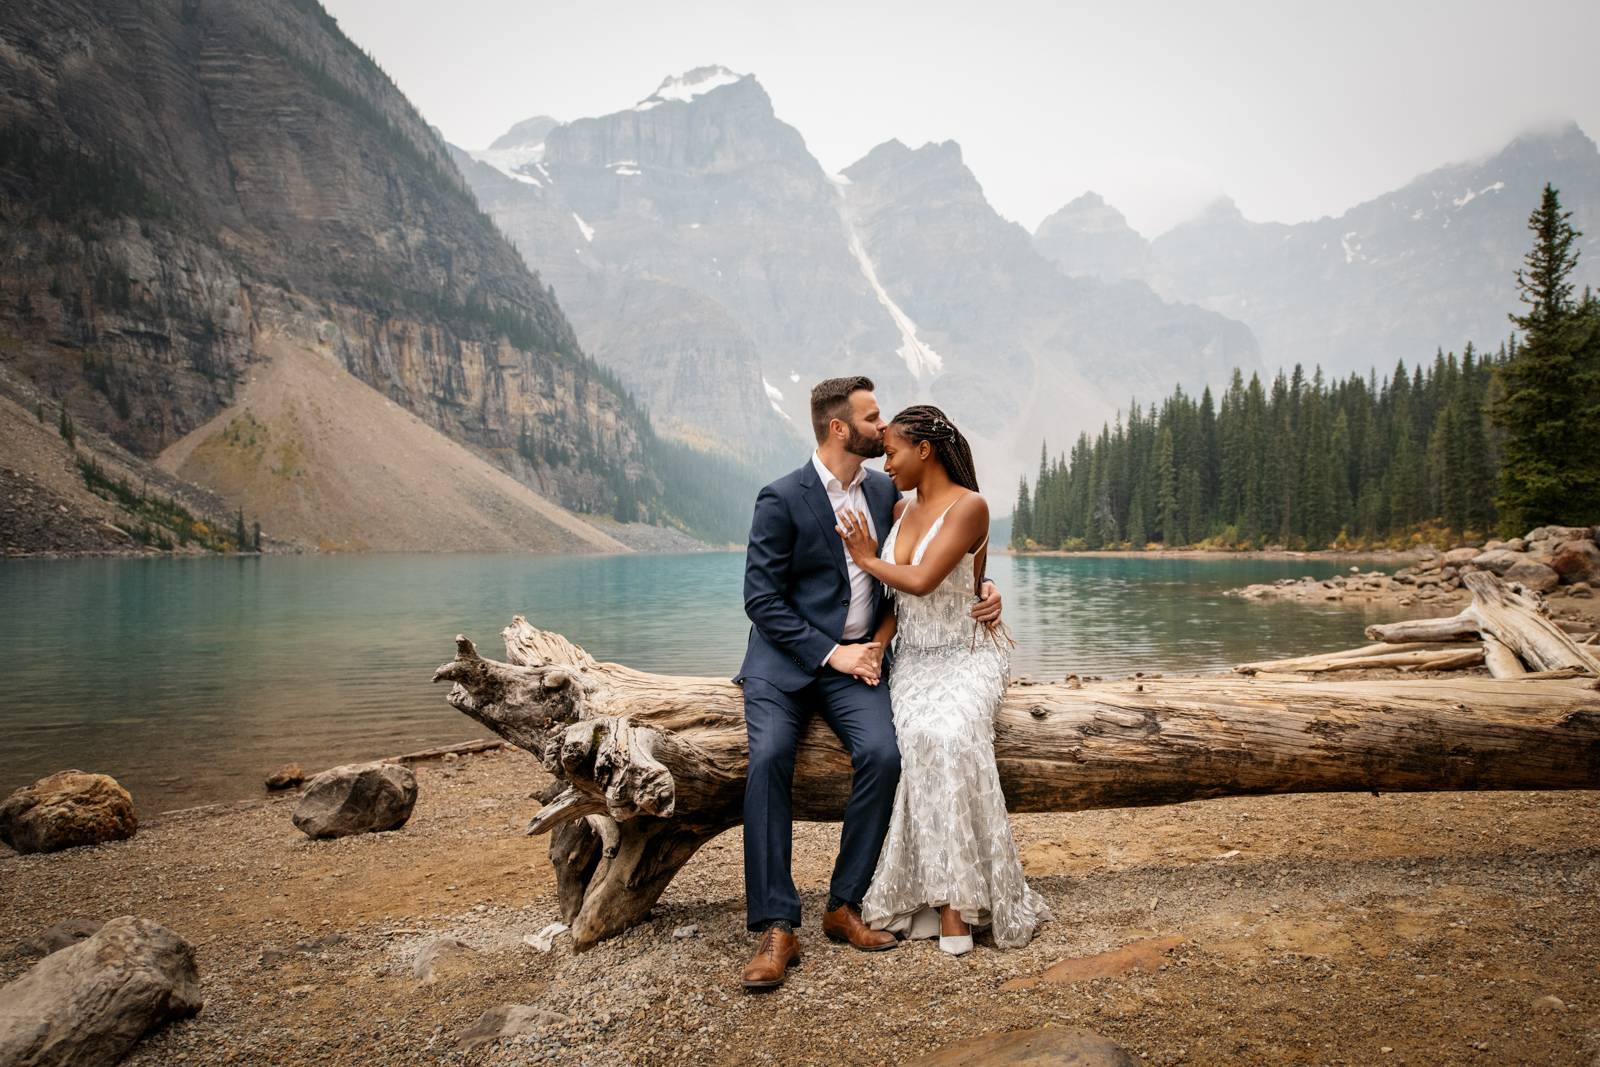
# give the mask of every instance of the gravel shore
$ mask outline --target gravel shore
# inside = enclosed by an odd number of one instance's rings
[[[207,1001],[201,1014],[142,1041],[127,1063],[770,1063],[902,1063],[977,1034],[1056,1023],[1098,1031],[1151,1064],[1592,1063],[1600,1056],[1600,820],[1595,793],[1286,796],[1221,800],[1147,809],[1013,817],[1026,868],[1057,916],[1027,950],[944,957],[931,943],[909,943],[888,954],[861,954],[826,942],[815,929],[838,827],[813,823],[796,828],[796,876],[805,896],[804,963],[776,994],[744,995],[735,978],[752,944],[744,931],[740,836],[735,830],[706,846],[667,891],[650,923],[577,956],[564,935],[544,954],[522,940],[558,918],[545,842],[521,834],[545,777],[531,757],[506,750],[418,768],[420,798],[410,824],[396,832],[313,843],[290,826],[291,797],[154,817],[130,841],[38,857],[0,852],[0,928],[22,937],[66,918],[137,914],[166,924],[196,944]],[[1025,990],[1001,990],[1007,979],[1036,975],[1052,963],[1167,934],[1186,939],[1156,971]],[[531,1004],[559,1015],[532,1034],[462,1053],[457,1039],[485,1010],[502,1003]],[[430,984],[414,976],[414,956],[434,937],[456,937],[472,948],[442,963]],[[0,959],[0,981],[17,977],[30,961]]]

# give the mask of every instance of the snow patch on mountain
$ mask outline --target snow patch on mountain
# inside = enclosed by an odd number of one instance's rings
[[[734,84],[745,77],[721,66],[699,67],[682,75],[667,77],[653,94],[636,104],[634,111],[646,111],[665,103],[674,102],[687,102],[721,87]]]
[[[1357,231],[1350,231],[1341,235],[1341,244],[1347,265],[1358,260],[1366,261],[1367,257],[1362,253]]]
[[[594,228],[588,224],[576,212],[572,212],[572,216],[579,228],[586,241],[592,243],[594,235]]]
[[[548,174],[540,164],[545,152],[545,146],[543,142],[536,145],[501,149],[486,149],[469,151],[468,155],[475,160],[492,167],[507,177],[526,184],[544,187]]]
[[[789,414],[782,408],[783,395],[781,391],[767,380],[763,375],[761,379],[764,390],[769,400],[769,404],[775,412],[787,421],[793,421]]]
[[[857,231],[844,198],[843,187],[838,187],[838,211],[848,237],[850,250],[864,278],[880,303],[889,314],[901,337],[901,343],[896,351],[915,378],[920,379],[925,375],[934,376],[943,370],[944,362],[940,355],[918,337],[916,324],[889,295],[879,280],[874,266]]]

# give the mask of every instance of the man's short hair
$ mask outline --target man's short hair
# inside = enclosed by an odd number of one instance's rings
[[[810,400],[811,417],[816,440],[820,444],[826,439],[830,422],[836,418],[849,422],[850,396],[860,390],[873,391],[876,387],[870,378],[861,375],[826,379],[813,387]]]

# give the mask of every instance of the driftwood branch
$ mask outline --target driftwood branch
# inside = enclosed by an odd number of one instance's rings
[[[1600,788],[1600,697],[1591,678],[1498,680],[1481,676],[1331,683],[1234,677],[1046,685],[1013,684],[995,722],[995,754],[1011,811],[1041,813],[1161,804],[1224,796],[1297,792]],[[562,908],[580,950],[643,919],[682,864],[706,841],[740,822],[746,755],[742,694],[724,679],[654,675],[595,660],[559,635],[538,630],[518,616],[505,631],[507,663],[484,659],[468,639],[457,637],[457,658],[439,668],[434,679],[452,682],[449,704],[537,757],[561,783],[528,830],[549,833]],[[851,767],[839,742],[816,716],[800,744],[794,784],[795,817],[802,820],[839,820],[848,794]],[[1465,649],[1420,650],[1438,659]]]
[[[1490,573],[1468,573],[1464,583],[1474,596],[1469,606],[1456,615],[1445,618],[1412,620],[1368,626],[1365,634],[1379,643],[1344,651],[1239,665],[1234,669],[1240,673],[1300,674],[1396,667],[1403,670],[1453,670],[1485,665],[1493,678],[1507,678],[1554,672],[1600,675],[1600,658],[1588,646],[1587,625],[1551,621],[1542,600],[1519,586],[1508,586]],[[1583,633],[1583,641],[1573,640],[1572,632]],[[1462,648],[1466,642],[1477,642],[1476,648]]]

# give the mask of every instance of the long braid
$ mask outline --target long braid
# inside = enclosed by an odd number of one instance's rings
[[[980,491],[971,450],[965,437],[939,408],[931,405],[913,405],[896,414],[891,421],[912,443],[927,441],[932,445],[935,454],[953,482],[974,492]]]

